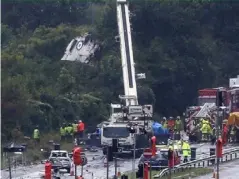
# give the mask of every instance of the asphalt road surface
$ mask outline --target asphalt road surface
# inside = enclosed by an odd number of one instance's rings
[[[86,152],[86,155],[88,159],[88,163],[83,169],[83,176],[88,179],[102,179],[106,178],[106,174],[107,170],[105,166],[104,165],[104,161],[101,150],[97,152]],[[39,179],[40,177],[44,172],[44,166],[42,163],[41,165],[37,165],[24,167],[19,167],[15,169],[13,168],[12,174],[12,178],[15,179]],[[213,146],[209,144],[192,144],[191,147],[196,147],[197,149],[197,158],[199,159],[205,157],[209,155],[209,151]],[[118,161],[118,165],[117,170],[121,172],[122,173],[132,170],[132,159],[126,160],[122,159]],[[109,168],[109,175],[111,178],[114,174],[115,170],[114,163],[110,161]],[[9,178],[9,174],[7,170],[2,170],[1,173],[1,178],[3,179],[7,179]],[[60,178],[64,179],[73,179],[74,177],[67,174],[66,174]],[[77,170],[78,175],[82,174],[81,173],[81,169],[79,166]],[[137,169],[138,160],[136,160],[136,167]],[[228,146],[224,148],[230,148],[230,146]]]

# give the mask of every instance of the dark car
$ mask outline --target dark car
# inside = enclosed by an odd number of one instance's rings
[[[142,154],[139,161],[139,165],[138,165],[139,167],[143,165],[145,163],[147,163],[155,169],[155,170],[158,169],[166,168],[168,165],[168,156],[165,154],[161,154],[163,153],[158,152],[155,157],[146,157],[143,155]]]
[[[161,150],[157,152],[155,157],[146,157],[143,155],[141,155],[139,162],[138,168],[139,166],[139,168],[145,163],[147,163],[152,166],[153,170],[161,169],[163,168],[167,168],[168,166],[168,151],[167,149],[165,150]],[[180,163],[180,156],[179,156],[177,151],[174,151],[175,160],[173,161],[175,161],[175,165],[181,164]]]

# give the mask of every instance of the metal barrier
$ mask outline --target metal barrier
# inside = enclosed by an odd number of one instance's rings
[[[213,166],[215,162],[216,159],[216,155],[212,155],[212,156],[207,157],[200,159],[199,159],[185,163],[178,165],[171,169],[171,172],[174,173],[182,171],[188,168],[193,168],[206,167]],[[229,161],[234,160],[239,158],[239,148],[235,148],[228,150],[223,153],[223,157],[220,159],[220,163],[223,163]],[[154,175],[153,178],[160,178],[169,174],[169,168],[167,168],[163,170],[158,174]]]

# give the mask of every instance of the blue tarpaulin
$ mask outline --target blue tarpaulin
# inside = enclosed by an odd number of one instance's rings
[[[169,133],[168,129],[163,128],[163,127],[160,123],[156,122],[154,122],[152,126],[152,127],[154,134],[155,135],[159,135],[168,134]]]

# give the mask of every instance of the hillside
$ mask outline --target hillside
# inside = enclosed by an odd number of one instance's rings
[[[11,137],[11,131],[17,126],[26,135],[30,135],[34,126],[39,125],[42,131],[56,130],[64,122],[71,122],[76,119],[83,119],[90,127],[109,117],[109,103],[118,102],[118,95],[123,93],[119,43],[114,42],[117,35],[117,27],[115,7],[115,1],[90,1],[81,2],[74,0],[35,1],[2,1],[2,22],[1,26],[2,64],[2,137],[3,141]],[[146,73],[147,79],[138,82],[139,98],[140,102],[153,103],[155,112],[160,115],[178,115],[182,113],[186,106],[196,102],[197,89],[205,87],[212,87],[228,85],[228,78],[238,75],[239,69],[239,18],[238,14],[239,8],[239,3],[215,3],[204,1],[195,1],[181,2],[173,0],[137,1],[132,0],[130,5],[134,51],[134,56],[137,72]],[[101,43],[101,56],[94,59],[91,65],[74,62],[60,61],[69,42],[75,37],[83,34],[90,31]]]

